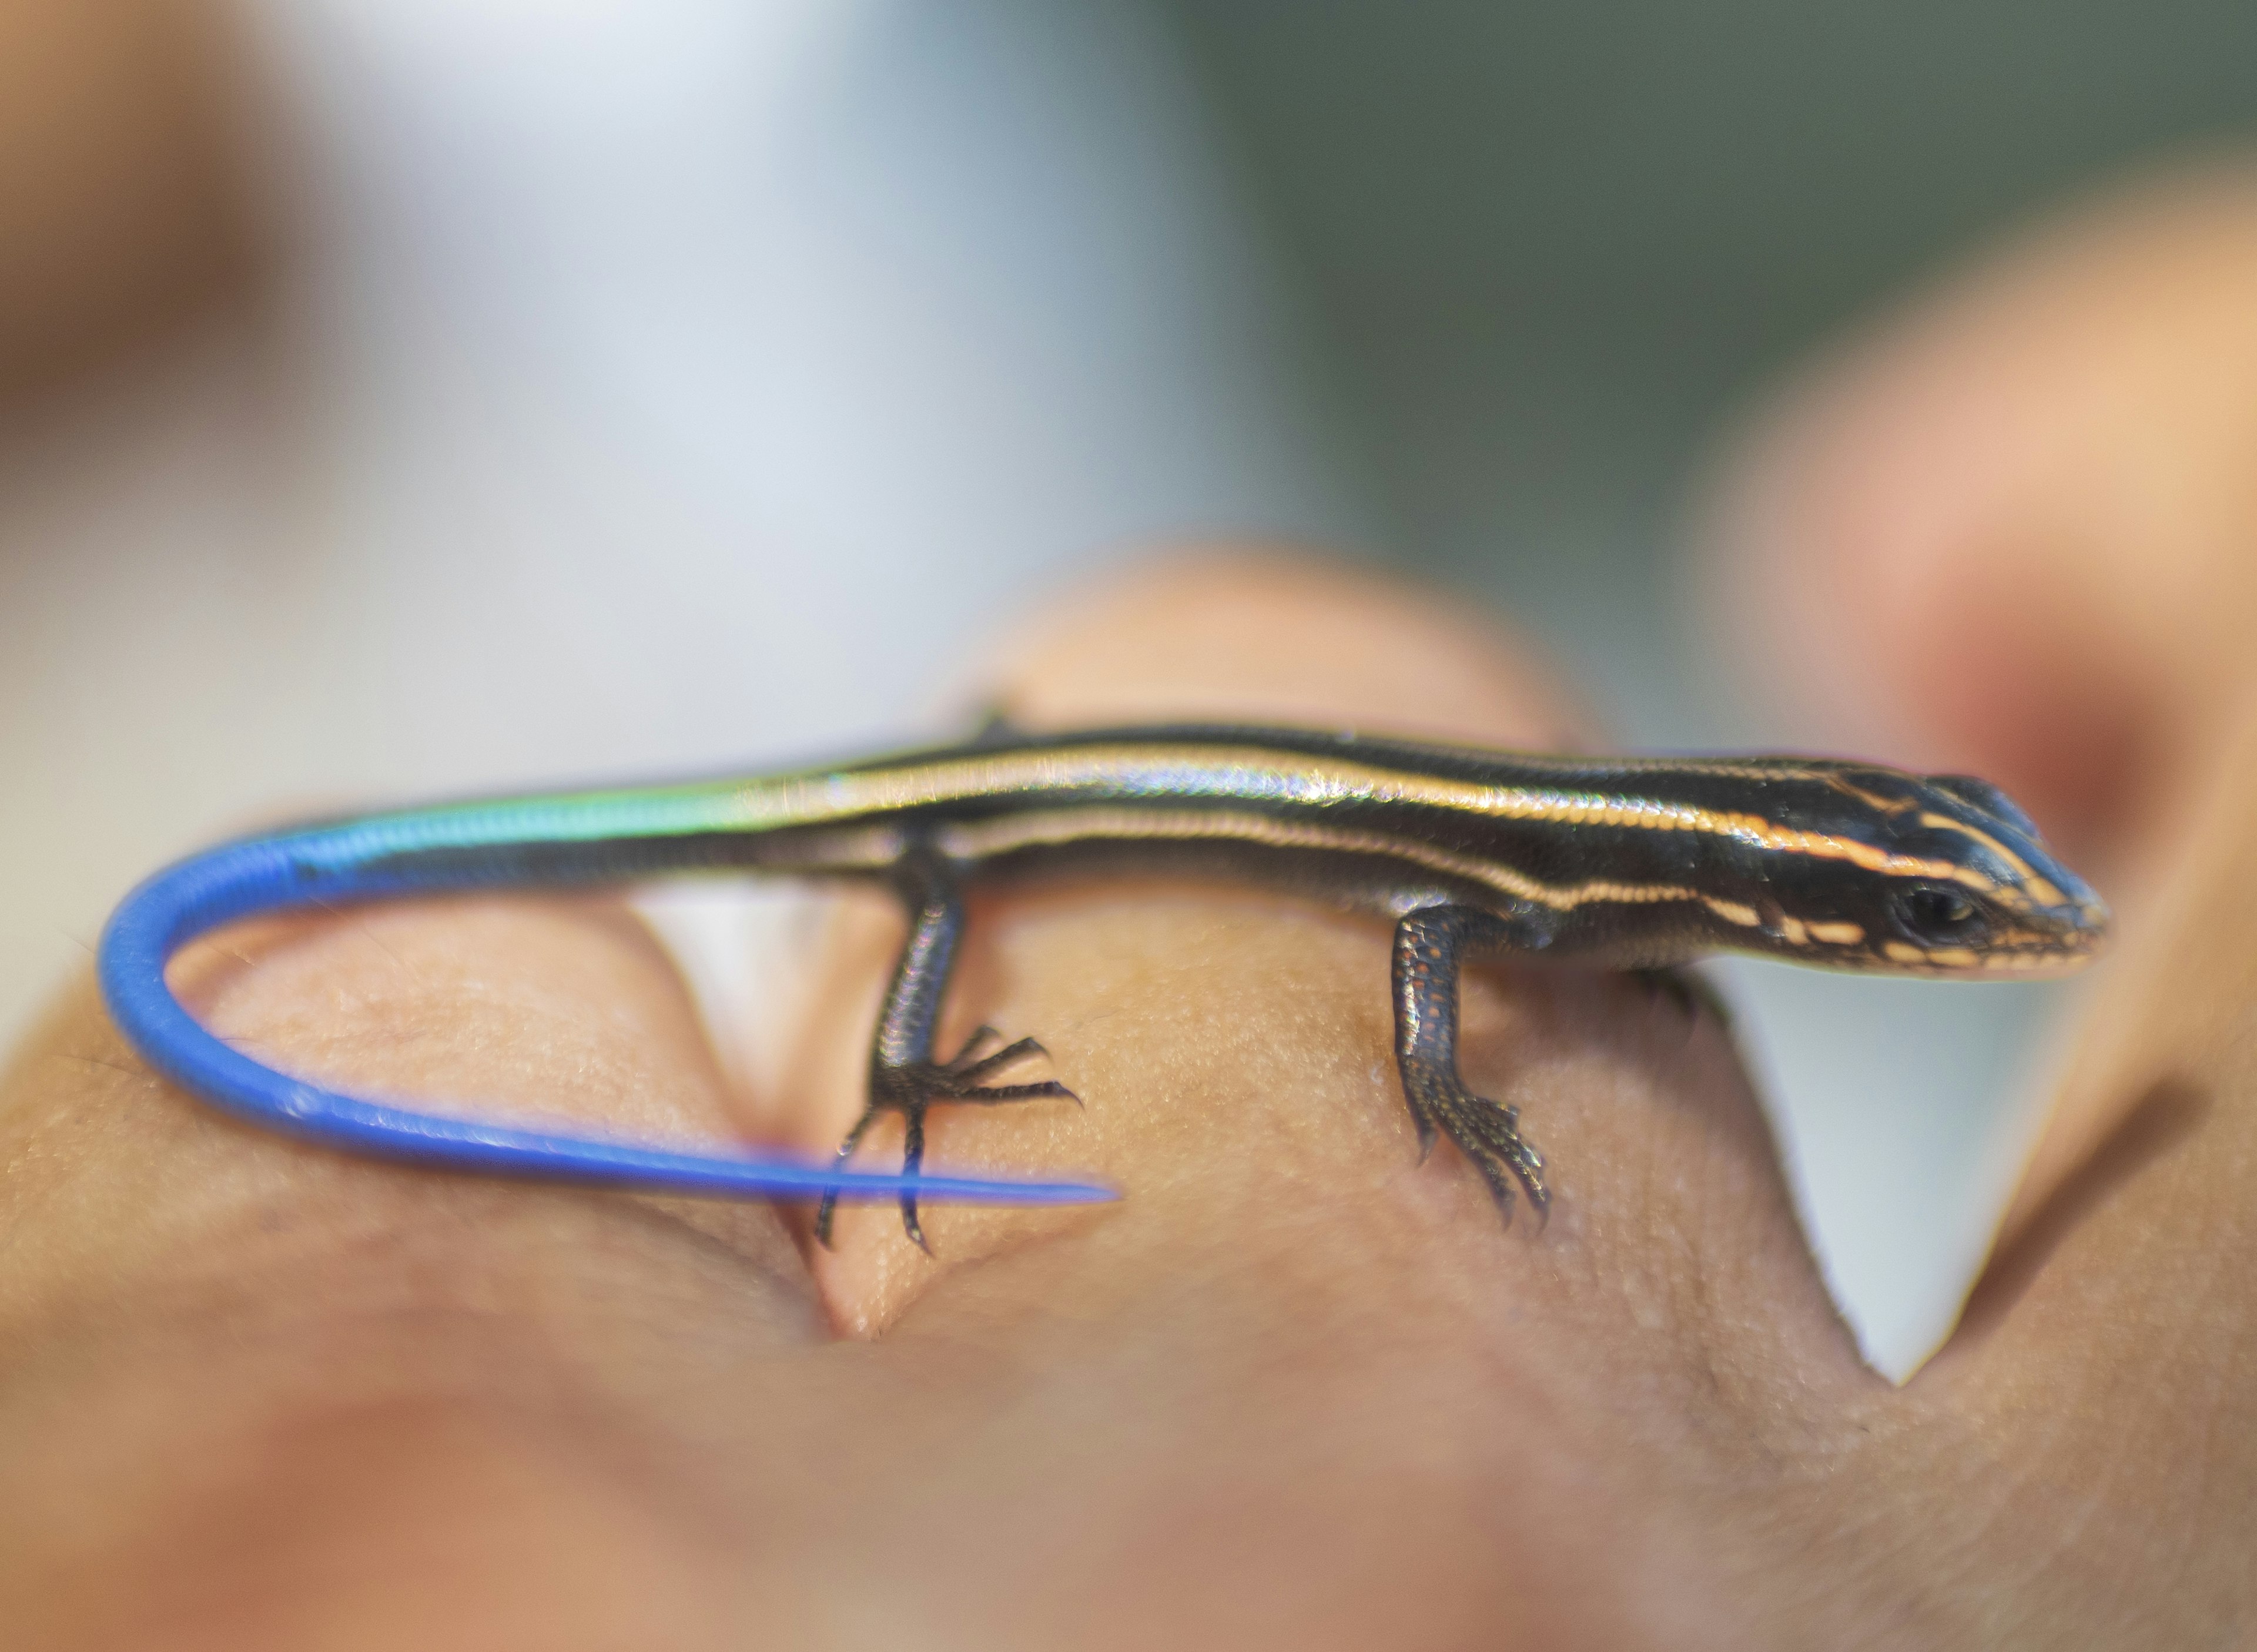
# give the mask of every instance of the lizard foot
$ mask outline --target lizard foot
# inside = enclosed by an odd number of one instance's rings
[[[1048,1054],[1036,1040],[1026,1037],[989,1051],[1001,1038],[993,1027],[977,1028],[953,1057],[945,1062],[919,1061],[894,1064],[873,1063],[867,1105],[838,1149],[837,1162],[843,1165],[851,1158],[869,1127],[883,1112],[898,1112],[905,1119],[904,1175],[916,1176],[923,1164],[926,1112],[934,1101],[988,1105],[1046,1098],[1080,1099],[1057,1080],[1008,1084],[984,1084],[980,1081],[1028,1056]],[[921,1248],[931,1253],[921,1228],[916,1191],[911,1188],[899,1196],[905,1233]],[[829,1247],[837,1195],[826,1192],[819,1204],[813,1231],[818,1242]]]
[[[1547,1218],[1551,1199],[1542,1156],[1518,1131],[1518,1107],[1503,1105],[1468,1091],[1453,1074],[1444,1081],[1421,1083],[1411,1102],[1423,1146],[1430,1149],[1438,1126],[1481,1173],[1503,1218],[1510,1224],[1517,1182],[1538,1213],[1540,1225]]]

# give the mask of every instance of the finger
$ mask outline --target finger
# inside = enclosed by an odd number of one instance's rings
[[[2150,181],[2026,237],[1907,313],[1786,397],[1731,465],[1711,532],[1754,653],[1793,694],[1768,696],[1823,708],[1814,738],[1875,751],[1919,767],[1983,773],[2003,781],[2084,859],[2098,857],[2126,938],[2138,939],[2151,921],[2144,893],[2185,851],[2184,824],[2213,773],[2257,662],[2245,639],[2257,612],[2257,494],[2247,486],[2248,455],[2257,449],[2257,318],[2246,299],[2257,278],[2257,176],[2243,166]],[[2056,1108],[2005,1230],[2008,1239],[2122,1121],[2114,1088],[2079,1090]]]
[[[2247,1606],[2214,1533],[2246,1528],[2257,1492],[2239,1374],[2248,1370],[2250,1105],[2243,1025],[2257,921],[2243,868],[2257,757],[2247,705],[2256,500],[2246,481],[2257,423],[2257,334],[2245,297],[2257,274],[2257,186],[2246,172],[2221,171],[2140,190],[2023,243],[1813,378],[1743,453],[1713,530],[1775,677],[1828,695],[1834,734],[1928,767],[1985,771],[2027,795],[2049,826],[2112,854],[2123,930],[2050,1121],[1962,1331],[1914,1401],[1936,1405],[1935,1473],[1947,1482],[1969,1442],[2008,1476],[1985,1522],[2026,1532],[2063,1634],[2084,1634],[2111,1587],[2149,1613],[2139,1639],[2168,1643]],[[2170,1589],[2146,1595],[2112,1570],[2146,1546],[2170,1552]],[[2078,1486],[2078,1518],[2063,1525],[2055,1500]]]
[[[1567,701],[1538,667],[1469,620],[1367,578],[1299,558],[1250,556],[1165,561],[1131,579],[1111,581],[1015,628],[1014,664],[962,696],[1029,727],[1101,726],[1135,721],[1214,720],[1373,727],[1556,750],[1574,744]],[[1164,1004],[1178,1020],[1194,1005],[1253,994],[1271,969],[1263,927],[1282,909],[1304,926],[1302,945],[1347,948],[1306,977],[1341,979],[1386,928],[1245,892],[1148,882],[1121,900],[1105,888],[996,903],[978,892],[952,1008],[972,1020],[942,1027],[938,1048],[952,1050],[973,1023],[1011,1014],[1010,1029],[1044,1039],[1052,1072],[1079,1094],[1086,1047],[1100,1041],[1109,1060],[1158,1074],[1180,1035],[1155,1026],[1110,1037],[1122,1016]],[[900,1225],[885,1207],[871,1206],[838,1218],[837,1253],[817,1260],[843,1324],[868,1333],[888,1324],[940,1273],[1058,1224],[982,1210],[934,1213],[939,1262],[895,1241]],[[863,1039],[901,930],[889,897],[871,896],[847,926],[833,974],[854,987],[826,995],[841,1011],[812,1029],[823,1135],[843,1130],[861,1107]],[[982,1152],[990,1140],[1012,1161],[1089,1165],[1107,1175],[1128,1168],[1103,1161],[1114,1135],[1082,1108],[1053,1105],[1000,1110],[982,1126],[935,1117],[939,1151]],[[1205,1020],[1228,1041],[1200,1052],[1199,1071],[1257,1071],[1276,1039],[1260,1018],[1234,1014]],[[1327,1013],[1388,1044],[1384,951],[1378,977],[1327,997]],[[862,1148],[878,1164],[901,1150],[898,1124],[881,1121]],[[1089,946],[1073,916],[1094,899],[1109,912]],[[1263,1153],[1217,1145],[1208,1155],[1219,1163],[1263,1162]],[[1048,915],[1036,954],[1022,955],[1011,942]],[[1068,980],[1074,991],[1020,1004],[1017,996]],[[1051,1034],[1059,1026],[1086,1028],[1072,1051]],[[1235,917],[1218,928],[1206,914]]]
[[[2257,492],[2247,484],[2257,414],[2257,175],[2244,166],[2150,181],[2027,237],[1907,313],[1786,399],[1733,464],[1712,533],[1756,650],[1794,695],[1827,706],[1835,738],[1929,769],[1978,771],[2004,781],[2079,851],[2101,857],[2127,942],[2154,941],[2145,893],[2191,851],[2186,826],[2211,787],[2257,672],[2246,637],[2257,616]],[[2005,1229],[2008,1239],[2124,1119],[2125,1091],[2105,1084],[2074,1090],[2055,1110]],[[2112,971],[2126,995],[2145,992],[2127,962]]]
[[[1815,707],[1815,738],[1893,754],[1918,767],[1987,773],[2027,801],[2045,825],[2082,847],[2154,851],[2256,662],[2245,640],[2257,610],[2257,494],[2246,483],[2257,428],[2257,173],[2225,167],[2146,184],[2023,237],[1822,367],[1774,407],[1727,467],[1708,533],[1727,568],[1725,611],[1764,674],[1765,698]]]
[[[982,1023],[1038,1037],[1086,1108],[935,1110],[931,1150],[942,1163],[1093,1168],[1124,1190],[1119,1204],[1075,1214],[929,1209],[930,1260],[881,1208],[856,1213],[815,1268],[837,1324],[881,1338],[865,1363],[914,1387],[919,1400],[853,1430],[907,1470],[912,1487],[863,1507],[859,1528],[884,1551],[916,1556],[888,1577],[889,1597],[1024,1646],[1072,1641],[1077,1623],[1129,1622],[1142,1639],[1211,1639],[1253,1599],[1264,1603],[1249,1643],[1337,1646],[1503,1641],[1659,1645],[1735,1623],[1749,1642],[1794,1592],[1783,1566],[1759,1588],[1718,1584],[1802,1517],[1881,1518],[1783,1485],[1779,1465],[1853,1458],[1875,1392],[1817,1285],[1746,1086],[1722,1029],[1623,979],[1568,970],[1484,970],[1467,978],[1464,1063],[1474,1086],[1512,1104],[1553,1170],[1553,1219],[1503,1225],[1478,1175],[1445,1144],[1425,1164],[1391,1066],[1388,926],[1257,889],[1152,878],[991,892],[976,900],[943,1049]],[[1447,732],[1507,746],[1560,740],[1560,695],[1459,611],[1322,564],[1221,557],[1135,574],[1022,627],[1006,702],[1025,721],[1234,716],[1245,702],[1279,720]],[[858,985],[823,1035],[841,1050],[826,1093],[833,1128],[853,1115],[877,979],[901,934],[898,916],[847,941],[828,978]],[[1365,662],[1345,688],[1327,670],[1334,639]]]
[[[1388,924],[1260,890],[1157,877],[987,893],[976,900],[944,1050],[981,1022],[1042,1039],[1056,1075],[1087,1104],[934,1111],[933,1154],[952,1164],[1090,1167],[1125,1190],[1120,1205],[1075,1214],[935,1208],[925,1218],[936,1256],[918,1253],[882,1207],[841,1216],[836,1253],[817,1259],[817,1277],[838,1323],[866,1332],[887,1327],[944,1279],[979,1287],[985,1313],[1009,1289],[1087,1306],[1177,1275],[1189,1256],[1231,1255],[1235,1276],[1351,1299],[1413,1269],[1484,1304],[1475,1318],[1544,1302],[1566,1345],[1588,1345],[1599,1324],[1653,1353],[1655,1313],[1687,1342],[1737,1339],[1752,1318],[1783,1323],[1799,1355],[1854,1369],[1804,1258],[1758,1119],[1722,1029],[1616,978],[1572,971],[1477,971],[1466,988],[1468,1075],[1511,1104],[1558,1169],[1559,1202],[1541,1234],[1526,1211],[1507,1233],[1477,1175],[1449,1153],[1424,1168],[1392,1065]],[[1371,578],[1309,562],[1223,558],[1162,565],[1029,622],[1004,697],[1013,714],[1037,726],[1163,716],[1231,717],[1247,702],[1283,722],[1426,731],[1524,748],[1562,743],[1565,700],[1536,670],[1462,616]],[[820,1035],[842,1051],[820,1082],[831,1126],[853,1117],[870,1004],[900,920],[874,918],[832,964],[860,986]],[[1695,1279],[1722,1268],[1735,1307],[1679,1317]],[[1040,1235],[1051,1257],[1015,1275],[994,1263]],[[937,1324],[973,1299],[959,1294],[914,1321]],[[1334,641],[1357,663],[1334,677]],[[1673,1234],[1664,1258],[1650,1246],[1657,1228]]]
[[[1171,720],[1274,721],[1319,726],[1363,726],[1558,751],[1588,743],[1576,708],[1522,645],[1500,646],[1501,632],[1369,578],[1284,554],[1178,559],[1130,580],[1107,582],[1015,628],[1014,665],[954,696],[1035,728]],[[822,999],[834,1008],[806,1029],[796,1088],[810,1149],[839,1140],[861,1107],[867,1054],[864,1041],[901,936],[892,897],[868,890],[849,896]],[[841,1212],[838,1254],[817,1259],[842,1324],[867,1334],[888,1324],[937,1274],[932,1258],[892,1241],[900,1226],[885,1206]],[[1086,1165],[1103,1174],[1090,1120],[1071,1105],[1006,1110],[982,1135],[954,1123],[935,1140],[970,1149],[993,1133],[1014,1161]],[[1094,1001],[1160,999],[1151,959],[1124,971],[1118,950],[1033,976],[1079,976],[1088,985],[1073,1004],[1027,1004],[1013,1033],[1091,1020]],[[933,1231],[950,1233],[949,1266],[1055,1225],[994,1211],[942,1213]],[[989,940],[1015,932],[987,924],[986,904],[978,907],[952,1002],[977,1010],[1000,973],[1015,966]],[[876,1164],[900,1154],[899,1124],[887,1120],[873,1130],[861,1150]],[[1380,988],[1355,995],[1359,1026],[1387,1013],[1383,957]],[[978,1020],[996,1018],[983,1011],[940,1028],[939,1048],[953,1049]],[[1215,936],[1184,947],[1185,957],[1222,959],[1229,943]],[[1212,892],[1192,890],[1170,924],[1203,910]],[[1216,1071],[1244,1063],[1248,1050],[1220,1052]],[[1260,973],[1257,957],[1243,957],[1224,971]],[[1047,1071],[1076,1084],[1055,1055]],[[1374,925],[1344,926],[1369,942]],[[1269,912],[1277,903],[1256,900],[1246,912]],[[1224,892],[1227,910],[1244,892]]]
[[[1248,551],[1159,559],[1132,577],[1100,582],[1042,614],[1016,622],[999,640],[1008,667],[985,666],[961,700],[993,705],[1029,726],[1062,728],[1125,722],[1232,721],[1414,731],[1429,738],[1483,743],[1506,738],[1533,750],[1587,750],[1598,737],[1588,713],[1532,642],[1503,619],[1301,554]]]
[[[2032,1644],[2073,1642],[2111,1613],[2128,1644],[2197,1644],[2247,1620],[2253,1607],[2246,1536],[2257,1519],[2257,1227],[2249,1191],[2257,1173],[2257,1064],[2251,1061],[2249,1008],[2257,998],[2257,880],[2246,847],[2251,811],[2257,808],[2257,719],[2238,731],[2218,784],[2200,803],[2151,925],[2133,942],[2083,1034],[2062,1105],[2068,1120],[2116,1120],[2098,1140],[2062,1131],[2049,1138],[2015,1227],[1976,1291],[1961,1332],[1936,1363],[1929,1401],[1949,1414],[1936,1465],[1947,1483],[1964,1472],[1941,1458],[1970,1447],[2006,1472],[1985,1501],[1986,1530],[2021,1530],[2044,1616],[2032,1622]]]
[[[432,1539],[417,1488],[451,1483],[464,1498],[441,1524],[510,1546],[537,1532],[618,1532],[589,1453],[656,1395],[755,1353],[802,1346],[816,1329],[792,1245],[766,1207],[679,1203],[445,1175],[347,1158],[243,1126],[159,1083],[120,1045],[88,984],[74,993],[0,1080],[0,1622],[54,1626],[42,1644],[255,1643],[251,1619],[315,1622],[333,1585],[355,1597],[371,1644],[437,1643],[410,1630],[434,1595],[385,1596],[381,1575]],[[641,928],[612,907],[525,900],[379,907],[223,932],[175,966],[183,997],[216,1031],[292,1071],[493,1116],[591,1119],[640,1134],[725,1135],[723,1091],[676,979]],[[616,1569],[562,1577],[538,1556],[514,1566],[599,1619],[622,1607]],[[435,1596],[471,1586],[476,1544],[438,1564]]]

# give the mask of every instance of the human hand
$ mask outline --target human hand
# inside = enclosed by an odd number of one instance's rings
[[[1227,887],[1092,883],[976,900],[953,1017],[1041,1035],[1087,1109],[937,1114],[940,1162],[1095,1168],[1130,1196],[1112,1207],[928,1211],[937,1254],[914,1251],[882,1207],[841,1220],[838,1251],[805,1245],[803,1213],[484,1183],[337,1159],[240,1130],[138,1071],[82,992],[20,1056],[0,1092],[0,1616],[28,1646],[2170,1644],[2225,1638],[2248,1619],[2253,1242],[2244,1195],[2257,1128],[2241,1027],[2251,1002],[2257,878],[2242,868],[2257,737],[2164,710],[2188,802],[2127,815],[2091,806],[2073,782],[2077,706],[1992,725],[1993,696],[1924,701],[1937,610],[1864,603],[1846,622],[1831,607],[1867,541],[1834,527],[1740,543],[1816,547],[1824,555],[1757,565],[1865,650],[1830,667],[1863,703],[1892,708],[1899,751],[1989,771],[2156,889],[2132,907],[2064,1118],[2113,1132],[2098,1156],[2055,1146],[2053,1198],[2037,1207],[1978,1295],[1968,1330],[1909,1388],[1894,1391],[1858,1366],[1804,1255],[1766,1140],[1727,1038],[1602,975],[1506,968],[1468,980],[1467,1076],[1518,1101],[1559,1174],[1548,1228],[1502,1230],[1478,1181],[1444,1148],[1424,1168],[1394,1091],[1383,927]],[[376,1088],[729,1133],[744,1115],[716,1072],[676,981],[640,931],[601,903],[446,904],[264,928],[189,962],[209,1020],[297,1063]],[[1525,656],[1436,607],[1336,571],[1285,562],[1189,563],[1145,575],[1015,638],[1014,710],[1030,723],[1222,712],[1273,720],[1409,725],[1503,745],[1557,745],[1569,716]],[[849,914],[824,960],[824,1020],[775,1109],[818,1151],[853,1111],[865,1028],[883,970],[886,920]],[[1842,508],[1829,464],[1886,454],[1896,426],[1815,410],[1739,497],[1751,523]],[[2058,345],[2090,340],[2126,301],[2105,281],[2064,313]],[[2231,450],[2205,420],[2230,399],[2180,410],[2180,443]],[[1942,538],[1955,578],[2013,533]],[[1918,499],[1940,484],[1907,458],[1875,497]],[[2092,625],[2122,596],[2096,552]]]

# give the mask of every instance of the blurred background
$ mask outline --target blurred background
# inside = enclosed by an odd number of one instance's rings
[[[1751,747],[1794,736],[1794,705],[1742,695],[1711,660],[1684,568],[1689,502],[1733,421],[1781,371],[1955,257],[2123,168],[2231,144],[2257,118],[2257,8],[2207,0],[1803,5],[1328,4],[815,0],[19,0],[0,11],[0,1012],[9,1038],[87,950],[123,886],[165,857],[279,811],[545,782],[765,765],[945,729],[930,685],[1045,592],[1140,546],[1234,536],[1305,541],[1382,561],[1510,611],[1545,640],[1627,745]],[[1948,1326],[2027,1141],[2044,988],[1875,985],[1737,965],[1727,971],[1821,1260],[1871,1357],[1900,1373]],[[758,1001],[759,912],[726,902],[665,920],[719,1018]]]

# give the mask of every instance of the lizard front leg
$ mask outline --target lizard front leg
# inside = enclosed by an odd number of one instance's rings
[[[1446,1133],[1482,1175],[1507,1222],[1511,1217],[1516,1180],[1542,1218],[1551,1202],[1543,1159],[1518,1133],[1518,1108],[1503,1105],[1470,1091],[1460,1076],[1457,1062],[1460,979],[1465,952],[1475,945],[1510,947],[1528,944],[1513,921],[1474,907],[1445,904],[1413,911],[1400,921],[1394,937],[1393,968],[1397,1058],[1401,1081],[1425,1153],[1431,1152],[1438,1130]]]
[[[865,1110],[846,1135],[837,1154],[841,1166],[851,1158],[872,1123],[885,1111],[900,1112],[905,1126],[904,1174],[914,1177],[923,1166],[927,1109],[935,1101],[993,1104],[1047,1098],[1079,1098],[1057,1081],[988,1086],[980,1081],[1025,1057],[1046,1053],[1034,1039],[1023,1038],[987,1054],[1001,1035],[983,1025],[945,1062],[934,1059],[934,1036],[963,926],[962,903],[953,870],[944,858],[920,844],[903,855],[895,879],[910,917],[909,933],[883,1003],[874,1039]],[[920,1225],[916,1190],[910,1187],[899,1196],[904,1230],[910,1239],[929,1251]],[[818,1207],[814,1231],[818,1242],[829,1246],[837,1196],[826,1193]]]

